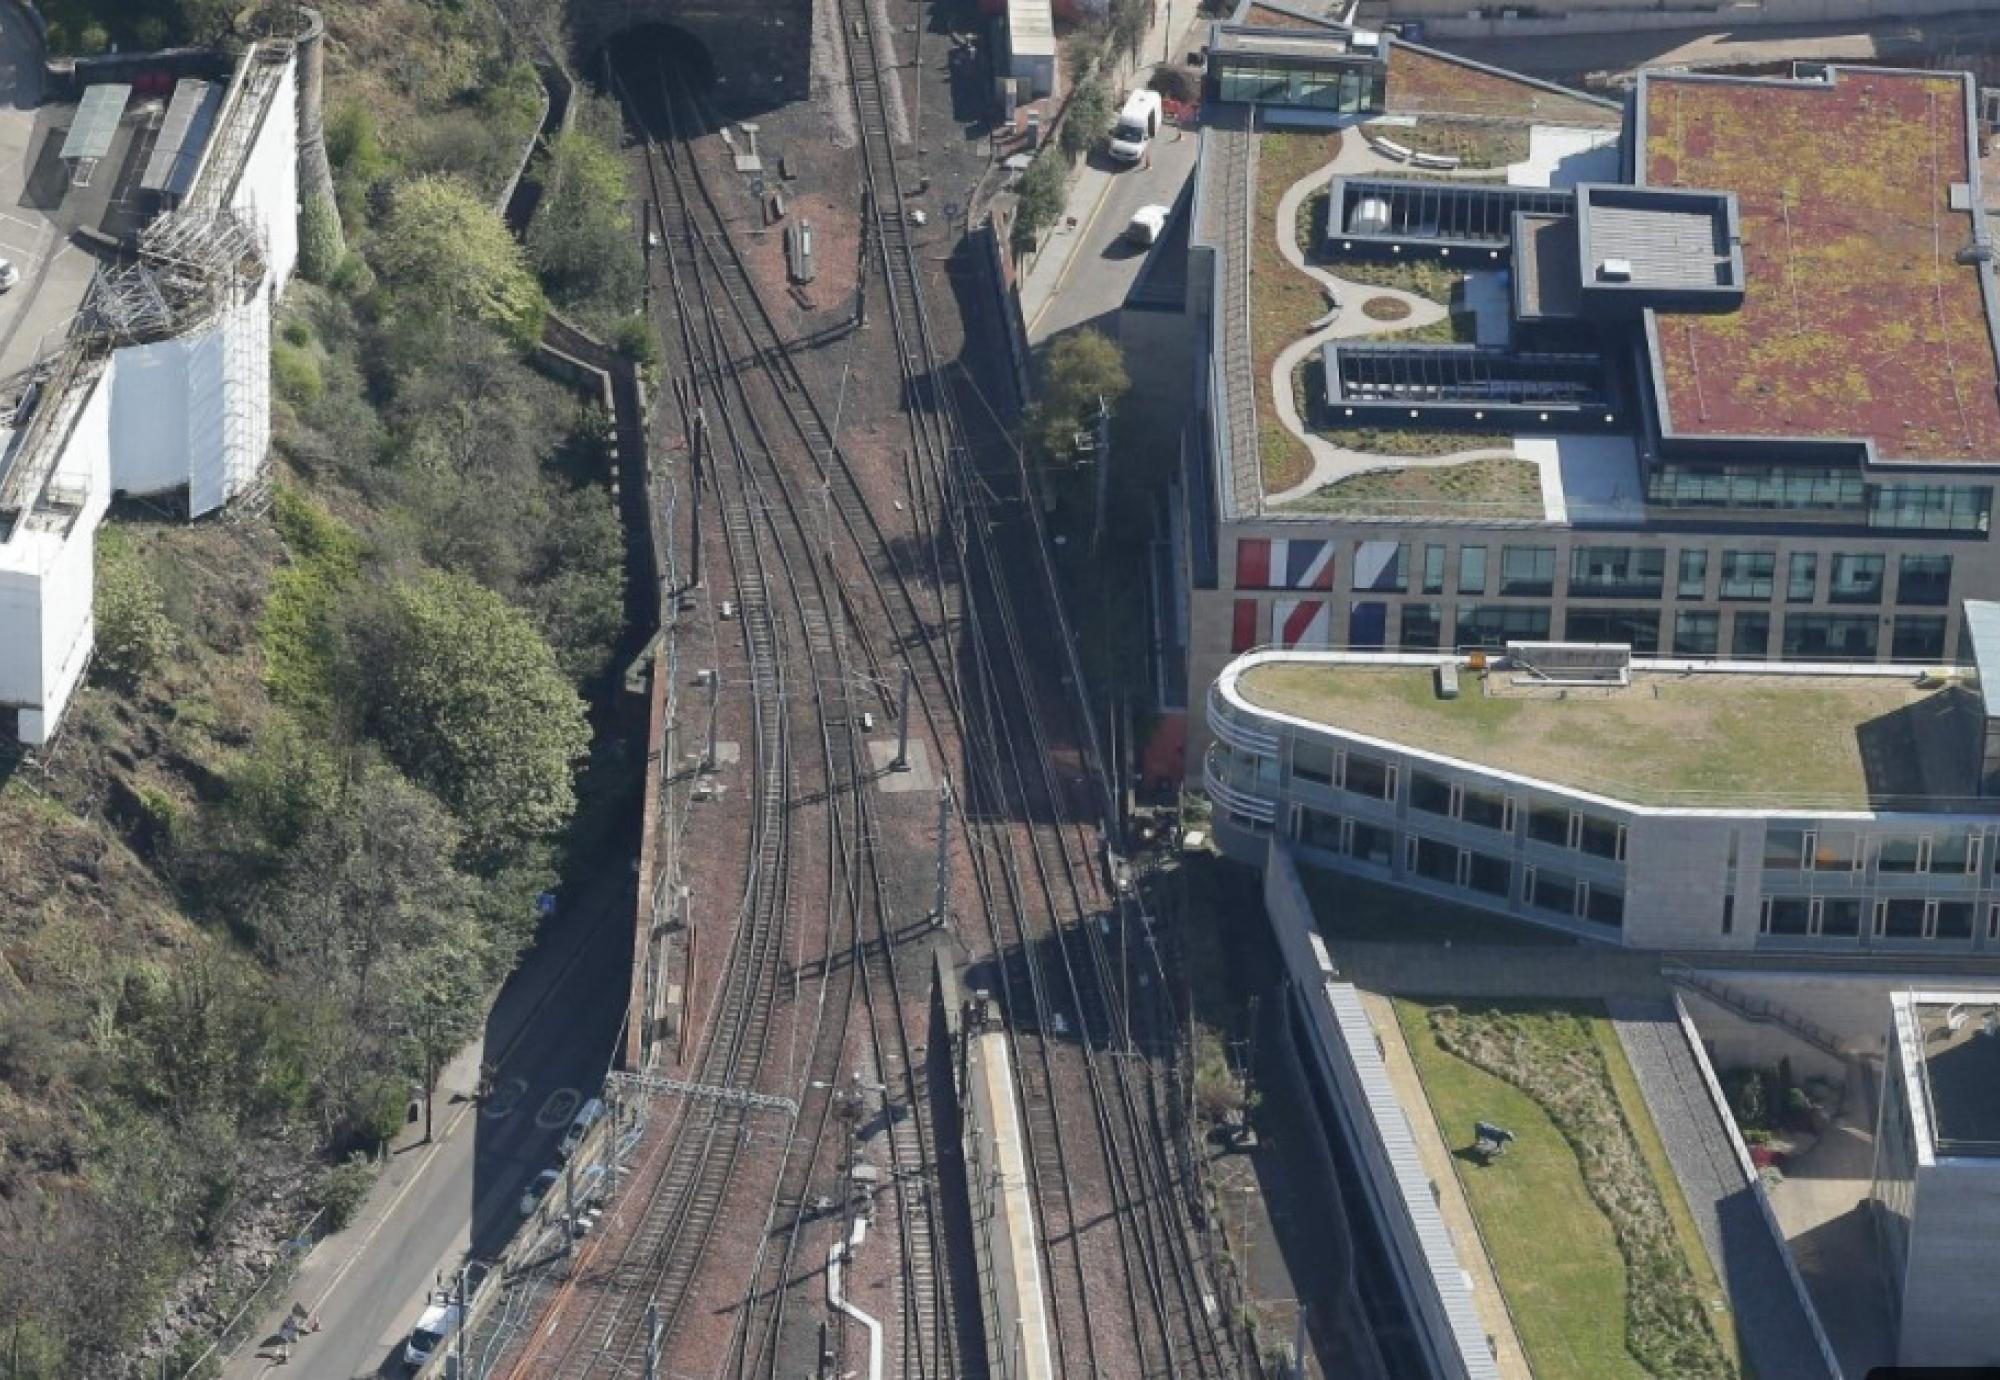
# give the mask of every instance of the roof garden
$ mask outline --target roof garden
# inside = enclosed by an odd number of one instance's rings
[[[1623,119],[1619,103],[1593,98],[1550,84],[1504,71],[1446,53],[1390,39],[1385,107],[1388,114],[1465,116],[1574,127],[1619,127]]]
[[[1739,309],[1718,313],[1660,311],[1655,318],[1655,355],[1661,383],[1662,429],[1671,436],[1841,438],[1871,442],[1880,461],[2000,462],[2000,383],[1990,311],[1990,268],[1960,260],[1975,232],[1966,76],[1835,67],[1828,81],[1783,81],[1648,74],[1641,78],[1642,182],[1652,186],[1718,189],[1737,195],[1745,272],[1744,298]]]
[[[1870,674],[1674,673],[1635,670],[1624,688],[1530,686],[1504,668],[1465,678],[1457,700],[1438,699],[1431,667],[1283,656],[1254,663],[1237,675],[1234,690],[1248,704],[1429,752],[1643,805],[1736,808],[1785,804],[1819,809],[1951,809],[1974,794],[1979,701],[1975,692],[1956,687],[1925,689],[1905,678]]]

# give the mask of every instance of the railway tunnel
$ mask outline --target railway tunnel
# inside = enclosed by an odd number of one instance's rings
[[[606,56],[621,57],[631,40],[646,40],[677,50],[684,61],[704,76],[712,101],[729,114],[739,118],[805,98],[809,90],[814,0],[568,0],[573,50],[582,73],[600,81]]]

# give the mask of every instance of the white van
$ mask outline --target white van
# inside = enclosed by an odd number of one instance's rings
[[[407,1339],[403,1354],[404,1364],[411,1372],[421,1368],[456,1329],[460,1321],[460,1306],[441,1293],[432,1297]]]
[[[1136,164],[1144,158],[1151,139],[1158,134],[1162,116],[1162,100],[1157,92],[1142,89],[1135,91],[1128,96],[1118,115],[1109,144],[1110,155],[1119,161]]]
[[[560,1159],[567,1160],[574,1153],[591,1127],[606,1114],[606,1106],[600,1099],[592,1098],[583,1104],[574,1117],[571,1124],[564,1134],[558,1148]]]

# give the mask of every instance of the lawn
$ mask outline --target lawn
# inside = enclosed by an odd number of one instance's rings
[[[1411,467],[1364,474],[1329,484],[1287,505],[1287,510],[1382,516],[1444,513],[1456,516],[1539,519],[1544,516],[1539,467],[1527,461],[1488,459],[1449,465]],[[1506,436],[1359,429],[1321,433],[1336,444],[1360,451],[1389,455],[1419,453],[1400,448],[1411,441],[1440,445],[1439,453],[1505,446]]]
[[[1502,674],[1491,687],[1475,676],[1456,700],[1438,700],[1427,671],[1296,664],[1259,666],[1242,676],[1238,690],[1254,704],[1478,763],[1648,804],[1698,804],[1726,796],[1733,805],[1764,799],[1849,809],[1946,785],[1925,765],[1924,754],[1949,754],[1949,701],[1915,710],[1926,699],[1955,690],[1926,691],[1900,679],[1843,677],[1683,676],[1638,672],[1627,690],[1551,694],[1520,691]],[[1864,731],[1877,750],[1863,756]]]
[[[1525,160],[1530,154],[1530,135],[1527,125],[1468,120],[1424,119],[1409,127],[1384,127],[1383,133],[1395,142],[1416,152],[1457,158],[1465,168],[1501,168]]]
[[[1323,286],[1286,262],[1277,245],[1277,205],[1293,184],[1329,163],[1338,152],[1342,136],[1336,132],[1267,132],[1259,137],[1252,259],[1252,348],[1260,439],[1259,454],[1266,492],[1274,492],[1298,485],[1310,469],[1310,456],[1305,446],[1279,423],[1270,393],[1269,375],[1278,355],[1330,309]]]
[[[1595,1005],[1469,1006],[1397,1000],[1398,1017],[1437,1122],[1454,1150],[1455,1167],[1537,1380],[1641,1380],[1667,1376],[1734,1377],[1734,1334],[1717,1336],[1711,1303],[1722,1295],[1658,1143],[1658,1137],[1608,1021]],[[1502,1124],[1517,1136],[1506,1154],[1483,1166],[1467,1152],[1475,1120]]]

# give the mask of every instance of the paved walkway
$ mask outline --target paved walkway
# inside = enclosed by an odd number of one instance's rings
[[[1532,1380],[1532,1372],[1516,1334],[1511,1317],[1442,1134],[1437,1125],[1389,997],[1363,991],[1359,996],[1381,1046],[1385,1070],[1395,1095],[1409,1121],[1424,1169],[1436,1190],[1436,1200],[1460,1264],[1471,1280],[1473,1297],[1482,1324],[1493,1343],[1495,1361],[1503,1380]]]
[[[1607,1003],[1617,1034],[1658,1128],[1685,1199],[1732,1306],[1741,1347],[1758,1375],[1796,1380],[1831,1380],[1806,1313],[1786,1268],[1783,1250],[1771,1235],[1746,1173],[1669,1002],[1614,998]]]
[[[1308,261],[1297,239],[1298,210],[1305,200],[1325,186],[1332,176],[1406,172],[1406,166],[1375,151],[1355,129],[1343,141],[1339,155],[1295,184],[1281,196],[1272,228],[1285,261],[1322,285],[1335,306],[1309,334],[1287,346],[1274,361],[1268,384],[1280,423],[1304,444],[1313,458],[1311,469],[1298,484],[1267,496],[1273,507],[1298,500],[1331,483],[1363,474],[1417,467],[1445,467],[1482,459],[1516,457],[1515,447],[1507,446],[1432,456],[1387,457],[1341,447],[1312,430],[1299,415],[1292,385],[1293,370],[1329,340],[1361,338],[1425,326],[1445,318],[1448,308],[1428,298],[1399,289],[1375,286],[1344,278]],[[1411,315],[1393,322],[1374,321],[1359,311],[1360,302],[1384,296],[1408,306]],[[1482,175],[1492,170],[1471,168],[1458,175]]]

